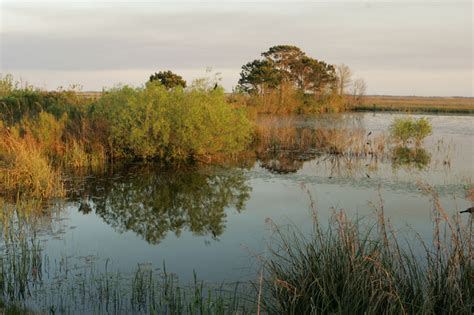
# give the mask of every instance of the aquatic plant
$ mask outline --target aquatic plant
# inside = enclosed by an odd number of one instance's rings
[[[180,285],[178,278],[167,271],[164,264],[162,271],[158,271],[149,264],[140,264],[130,276],[116,271],[110,271],[110,261],[106,261],[104,271],[100,271],[95,263],[88,266],[70,266],[66,258],[62,258],[58,265],[51,264],[49,258],[44,255],[33,237],[30,242],[25,239],[9,242],[0,259],[0,311],[6,310],[19,311],[27,313],[106,313],[121,314],[125,313],[146,314],[242,314],[253,312],[255,304],[248,284],[234,283],[224,284],[216,286],[199,280],[194,272],[194,281],[188,285]]]

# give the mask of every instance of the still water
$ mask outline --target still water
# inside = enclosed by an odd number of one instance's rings
[[[39,219],[33,226],[51,265],[66,259],[71,266],[93,260],[101,267],[107,260],[109,267],[124,273],[134,270],[138,264],[150,263],[159,268],[164,262],[168,270],[178,275],[181,280],[190,281],[195,270],[200,279],[213,282],[229,282],[256,278],[258,258],[265,255],[271,232],[268,222],[279,224],[295,224],[303,230],[312,228],[308,194],[313,197],[321,222],[327,221],[335,210],[344,209],[350,216],[375,220],[374,208],[383,203],[385,214],[398,232],[410,238],[411,232],[416,232],[429,241],[432,227],[432,197],[420,190],[420,185],[429,184],[437,191],[442,205],[450,215],[473,205],[466,194],[474,179],[474,116],[425,115],[433,125],[433,134],[427,138],[423,145],[425,155],[417,162],[396,162],[388,158],[381,158],[376,161],[369,157],[347,161],[308,150],[284,156],[286,160],[253,158],[225,167],[184,167],[171,170],[161,166],[137,164],[114,167],[99,175],[89,174],[71,177],[67,185],[70,191],[68,199],[52,202],[50,214]],[[387,132],[392,120],[401,114],[379,113],[352,113],[336,116],[299,116],[274,118],[272,122],[276,126],[292,126],[299,129],[323,127],[365,129],[368,143],[376,136]],[[468,221],[467,215],[461,219]]]

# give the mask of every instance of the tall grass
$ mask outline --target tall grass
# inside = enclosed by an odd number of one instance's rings
[[[418,243],[411,243],[399,236],[384,217],[383,207],[378,210],[378,221],[372,226],[363,226],[361,222],[348,219],[344,211],[335,213],[328,227],[324,228],[318,221],[316,209],[313,202],[314,228],[310,236],[304,234],[296,227],[285,230],[274,226],[277,243],[273,245],[269,259],[265,263],[266,276],[263,287],[263,303],[265,311],[271,314],[449,314],[472,314],[474,291],[473,240],[472,217],[467,226],[463,225],[458,214],[451,219],[440,204],[436,193],[426,188],[426,192],[433,193],[433,211],[434,217],[433,244],[427,244],[418,236]]]
[[[257,145],[255,149],[259,152],[272,150],[275,151],[307,151],[312,150],[320,153],[351,156],[377,156],[382,157],[386,152],[387,140],[384,134],[373,135],[369,138],[367,130],[360,128],[331,128],[312,126],[301,128],[296,128],[289,117],[284,123],[278,122],[276,118],[266,118],[257,124],[255,136]]]
[[[60,174],[58,170],[54,168],[52,164],[44,154],[39,143],[31,135],[26,135],[22,137],[18,134],[18,130],[10,130],[0,124],[0,132],[2,136],[0,139],[0,193],[7,193],[22,194],[40,197],[62,196],[64,193],[60,179]]]

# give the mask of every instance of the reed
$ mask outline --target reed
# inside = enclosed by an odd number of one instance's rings
[[[0,139],[0,193],[8,193],[28,195],[43,198],[65,195],[62,185],[60,173],[51,163],[43,153],[40,144],[32,137],[28,134],[23,137],[20,136],[17,130],[11,130],[5,127],[0,124],[0,132],[3,136]]]
[[[256,150],[259,152],[272,151],[283,151],[287,150],[304,152],[313,151],[326,154],[351,156],[354,157],[383,157],[386,153],[386,138],[384,134],[373,135],[369,137],[367,131],[362,128],[329,128],[313,127],[297,128],[292,125],[290,117],[284,122],[277,122],[275,118],[265,118],[257,124],[255,135]]]
[[[350,313],[373,314],[471,314],[473,307],[474,284],[473,255],[473,241],[472,221],[463,226],[459,214],[451,218],[441,206],[436,193],[430,187],[425,187],[426,192],[432,194],[434,215],[433,244],[428,244],[419,237],[417,243],[402,245],[405,240],[398,235],[385,218],[382,206],[378,211],[378,220],[374,225],[364,226],[361,222],[348,219],[344,211],[335,212],[328,226],[324,229],[318,222],[316,209],[313,203],[314,229],[310,236],[304,234],[296,227],[291,227],[287,230],[274,226],[276,243],[272,244],[270,256],[265,263],[266,274],[263,291],[263,303],[266,312],[273,314],[322,314],[331,313],[346,314]]]

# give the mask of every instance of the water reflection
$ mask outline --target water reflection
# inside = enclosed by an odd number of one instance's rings
[[[225,228],[226,208],[233,207],[239,212],[243,210],[251,190],[242,171],[238,170],[228,170],[224,171],[188,169],[166,170],[160,167],[147,165],[132,167],[108,177],[90,178],[85,182],[83,188],[75,193],[76,199],[79,203],[78,210],[85,214],[94,212],[108,224],[120,232],[133,231],[151,244],[158,244],[170,231],[179,236],[184,229],[188,229],[197,235],[210,235],[215,238],[222,234]]]
[[[294,173],[303,167],[304,162],[309,161],[316,159],[316,158],[321,155],[309,149],[300,149],[302,150],[280,151],[269,151],[257,152],[257,158],[259,162],[261,167],[273,173],[284,174]]]
[[[414,167],[420,170],[425,170],[428,166],[431,160],[431,154],[424,149],[419,147],[412,148],[399,146],[394,148],[392,154],[392,164],[393,168],[397,169],[404,166],[409,168]]]

